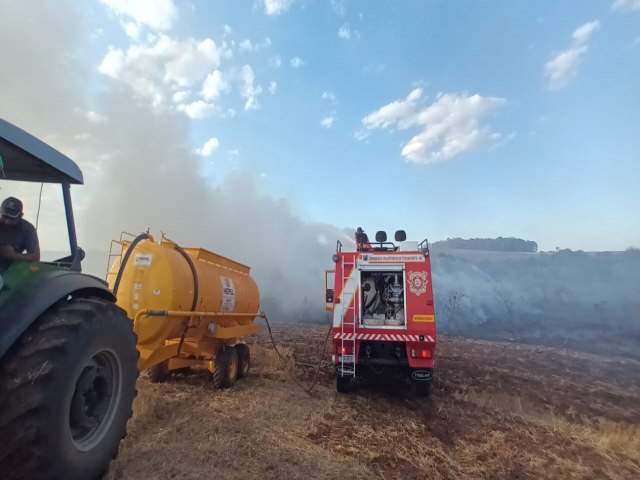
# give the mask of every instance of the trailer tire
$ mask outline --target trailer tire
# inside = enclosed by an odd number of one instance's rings
[[[238,372],[238,356],[235,348],[226,348],[219,352],[215,360],[215,366],[213,374],[213,383],[216,388],[228,388],[234,385],[236,381]]]
[[[37,319],[7,353],[0,363],[0,469],[3,479],[48,479],[91,480],[98,478],[106,471],[110,460],[117,455],[120,442],[126,434],[126,424],[132,414],[132,402],[136,395],[137,361],[136,337],[126,313],[110,301],[96,298],[70,298],[59,302]]]
[[[155,365],[149,369],[149,378],[152,383],[163,383],[167,381],[170,375],[170,371],[166,362],[162,362],[161,364]]]
[[[348,393],[350,390],[352,378],[351,376],[343,376],[337,373],[336,378],[336,389],[338,393]]]
[[[243,378],[247,376],[250,368],[250,351],[249,347],[245,344],[240,343],[233,347],[237,350],[238,364],[238,369],[237,378],[239,379]]]

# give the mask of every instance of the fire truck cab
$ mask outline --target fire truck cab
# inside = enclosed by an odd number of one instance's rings
[[[433,372],[436,337],[435,317],[428,241],[407,241],[405,232],[400,230],[395,233],[395,243],[388,242],[385,231],[377,231],[374,243],[370,241],[361,229],[357,229],[355,251],[344,251],[342,243],[338,240],[333,258],[336,268],[325,271],[325,309],[333,313],[332,340],[337,392],[349,392],[352,381],[356,376],[373,376],[393,373],[409,379],[417,396],[427,396]]]

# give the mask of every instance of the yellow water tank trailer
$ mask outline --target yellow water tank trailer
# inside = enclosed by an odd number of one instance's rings
[[[243,337],[257,334],[260,329],[254,320],[261,315],[259,308],[260,300],[257,285],[250,275],[250,267],[201,248],[184,248],[164,237],[157,243],[150,235],[142,234],[132,241],[121,241],[122,250],[106,277],[110,287],[117,297],[117,303],[134,322],[134,330],[138,337],[138,348],[140,355],[138,366],[140,370],[151,369],[151,380],[163,381],[171,371],[201,364],[209,369],[217,386],[226,387],[233,385],[236,379],[246,375],[249,367],[250,355],[248,346],[241,341]]]

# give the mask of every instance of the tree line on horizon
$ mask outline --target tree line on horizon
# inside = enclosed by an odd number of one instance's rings
[[[457,238],[448,238],[444,240],[434,242],[431,246],[435,248],[442,248],[476,250],[507,252],[529,252],[534,253],[538,251],[538,247],[537,242],[513,237],[499,237],[495,238],[473,238],[469,239]]]

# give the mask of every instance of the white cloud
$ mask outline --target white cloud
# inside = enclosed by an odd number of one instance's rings
[[[351,33],[348,24],[343,24],[340,28],[338,32],[338,36],[343,39],[348,40],[351,38]]]
[[[214,109],[214,105],[201,100],[197,100],[189,104],[182,104],[178,105],[177,109],[182,112],[186,114],[189,118],[194,119],[200,119],[208,117]]]
[[[241,82],[240,91],[241,96],[246,99],[244,110],[254,110],[259,108],[258,97],[262,92],[262,87],[258,86],[254,86],[255,76],[252,68],[248,65],[244,65],[240,72],[240,78]]]
[[[346,23],[342,25],[338,31],[338,36],[343,39],[346,40],[351,40],[352,38],[359,41],[360,35],[359,31],[355,30],[351,30],[350,25]]]
[[[558,54],[551,60],[545,64],[545,74],[548,80],[548,86],[549,90],[558,90],[565,87],[569,82],[569,80],[575,76],[578,67],[582,60],[582,58],[588,49],[588,45],[577,47],[573,47]]]
[[[122,50],[115,49],[111,46],[109,46],[108,52],[103,59],[98,69],[102,73],[112,78],[116,78],[120,75],[125,63],[125,56]]]
[[[202,96],[205,100],[210,101],[215,99],[219,96],[221,92],[227,88],[227,82],[223,79],[222,74],[219,70],[216,70],[209,74],[208,74],[203,83],[201,93]]]
[[[272,43],[271,39],[269,37],[265,37],[264,41],[254,44],[252,43],[250,39],[246,39],[240,42],[238,46],[240,52],[251,51],[259,52],[260,51],[265,50],[271,47]]]
[[[233,44],[230,46],[226,41],[222,41],[222,43],[219,49],[220,54],[220,58],[224,59],[229,60],[233,58],[233,49],[232,51]]]
[[[328,100],[331,104],[335,106],[337,103],[337,99],[335,93],[330,91],[326,91],[322,93],[321,98],[324,100]]]
[[[192,38],[178,39],[162,34],[147,34],[144,41],[133,41],[129,46],[122,48],[110,46],[98,68],[101,73],[121,83],[134,93],[137,99],[148,103],[158,112],[170,109],[175,109],[195,119],[203,118],[215,112],[223,117],[229,117],[225,110],[215,108],[219,97],[237,87],[243,99],[245,110],[259,109],[258,97],[263,91],[263,87],[258,84],[253,69],[249,66],[221,69],[221,63],[228,63],[235,45],[228,39],[217,43],[211,38],[200,40]],[[270,47],[271,41],[267,36],[261,43],[254,44],[247,40],[243,44],[242,48],[255,50]],[[268,87],[271,94],[275,93],[277,86],[275,82]]]
[[[299,68],[303,66],[306,63],[299,57],[293,57],[290,61],[290,65],[295,68]]]
[[[495,143],[501,136],[482,126],[481,121],[505,103],[505,98],[485,97],[479,95],[447,94],[440,94],[432,104],[423,106],[420,101],[422,97],[422,89],[415,89],[405,99],[396,101],[384,106],[363,118],[362,123],[365,131],[357,133],[356,137],[360,139],[366,138],[366,130],[397,127],[402,130],[411,127],[418,127],[422,130],[404,145],[401,152],[408,162],[420,164],[430,164],[450,159],[462,153]]]
[[[199,155],[204,157],[208,157],[212,155],[219,147],[219,141],[216,137],[212,137],[201,147],[196,149],[195,152]]]
[[[599,20],[597,20],[590,22],[586,23],[575,30],[572,35],[573,40],[579,45],[586,44],[590,39],[594,32],[600,28],[601,24]]]
[[[326,128],[330,128],[335,122],[336,118],[336,113],[337,99],[335,93],[328,91],[324,91],[321,96],[322,100],[326,100],[331,104],[333,108],[331,114],[327,116],[321,120],[321,125]]]
[[[87,111],[85,115],[86,119],[89,121],[93,123],[99,123],[103,122],[107,120],[107,118],[99,113],[94,111]]]
[[[168,41],[166,53],[170,56],[165,65],[165,80],[174,82],[181,86],[187,86],[201,78],[206,72],[210,70],[209,66],[217,67],[220,63],[220,53],[214,41],[208,38],[198,43],[192,40],[185,42]]]
[[[415,117],[418,111],[417,107],[423,91],[419,88],[414,90],[403,100],[395,101],[382,107],[378,110],[366,116],[362,121],[363,125],[368,129],[383,128],[387,128],[397,123],[399,127],[403,129],[415,124]]]
[[[260,44],[256,45],[257,49],[265,48],[265,49],[270,47],[272,44],[270,37],[265,37],[264,41]]]
[[[185,100],[190,96],[190,92],[188,90],[184,90],[182,91],[178,91],[172,94],[172,101],[175,103],[184,103]]]
[[[227,24],[226,23],[223,27],[224,33],[228,35],[232,34],[233,32],[233,30],[231,26]]]
[[[640,10],[640,0],[615,0],[612,6],[613,9],[620,10]]]
[[[267,15],[278,15],[283,13],[287,11],[291,6],[294,2],[294,0],[264,0],[264,10]]]
[[[269,61],[269,64],[274,67],[280,67],[282,64],[282,58],[278,55],[274,55],[276,56],[271,57]]]
[[[274,81],[271,81],[269,86],[268,91],[270,95],[274,95],[276,93],[278,84]]]
[[[558,90],[564,88],[576,74],[579,66],[589,47],[588,43],[596,30],[600,28],[600,21],[596,20],[584,24],[576,29],[572,35],[572,46],[565,50],[561,51],[545,64],[545,77],[547,78],[549,90]]]
[[[139,98],[150,99],[153,106],[159,108],[166,106],[167,101],[176,91],[188,89],[195,85],[199,85],[207,75],[220,65],[220,50],[212,39],[200,41],[193,39],[178,41],[161,34],[153,42],[146,44],[133,44],[125,50],[110,47],[99,67],[100,72],[127,85]]]
[[[127,36],[133,39],[138,39],[140,35],[140,25],[134,22],[128,22],[123,24],[123,27]]]
[[[330,117],[323,118],[320,123],[321,123],[322,126],[328,129],[329,128],[332,126],[335,120],[335,117],[330,116]]]
[[[139,25],[144,25],[154,30],[163,31],[170,30],[177,15],[177,9],[171,0],[100,0],[100,2],[120,17],[128,17],[134,22]]]

